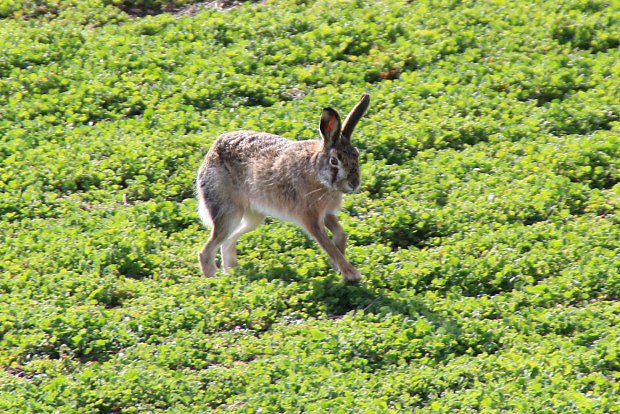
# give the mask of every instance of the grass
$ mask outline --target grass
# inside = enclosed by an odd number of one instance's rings
[[[616,412],[619,408],[620,241],[618,163],[620,156],[620,8],[616,2],[571,0],[559,3],[539,1],[270,1],[217,8],[162,1],[0,0],[0,276],[0,410],[8,412],[576,412]],[[195,255],[209,233],[199,223],[192,186],[197,166],[217,135],[233,129],[258,129],[297,139],[315,138],[321,108],[331,105],[344,113],[367,91],[373,100],[353,139],[362,154],[362,189],[346,198],[340,217],[349,238],[347,256],[365,276],[363,285],[344,286],[317,245],[293,225],[273,221],[241,239],[238,270],[208,280],[201,276]]]

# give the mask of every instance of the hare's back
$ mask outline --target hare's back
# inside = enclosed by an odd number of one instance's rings
[[[210,181],[221,180],[229,181],[233,185],[240,185],[248,181],[255,173],[257,169],[262,170],[271,166],[279,155],[285,151],[293,142],[277,135],[262,132],[250,131],[235,131],[220,135],[209,150],[199,171],[199,180],[202,178]]]
[[[217,154],[222,161],[233,162],[237,161],[245,163],[249,161],[257,161],[261,159],[273,159],[293,142],[277,135],[263,132],[249,131],[236,131],[220,135],[211,148],[210,153]]]

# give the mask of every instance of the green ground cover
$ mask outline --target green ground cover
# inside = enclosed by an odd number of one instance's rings
[[[269,0],[216,8],[158,0],[0,0],[0,411],[5,412],[445,412],[620,412],[620,183],[620,4],[617,0],[515,1],[301,1]],[[210,279],[201,278],[195,255],[209,233],[199,223],[192,186],[196,169],[212,141],[222,132],[241,128],[263,130],[296,139],[314,138],[323,106],[350,109],[364,91],[372,96],[371,106],[354,137],[362,154],[362,189],[346,197],[341,219],[350,239],[347,256],[366,278],[362,285],[344,286],[322,251],[295,226],[275,222],[241,238],[238,270]]]

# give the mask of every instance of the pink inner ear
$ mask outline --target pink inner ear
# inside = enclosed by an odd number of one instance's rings
[[[334,125],[334,124],[336,121],[335,117],[331,117],[328,122],[327,125],[327,129],[328,133],[331,133],[333,131]]]

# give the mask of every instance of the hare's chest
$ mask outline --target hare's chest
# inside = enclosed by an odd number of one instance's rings
[[[333,194],[330,198],[326,204],[326,208],[325,209],[326,213],[336,213],[341,209],[342,205],[342,197],[341,193],[333,193]]]

